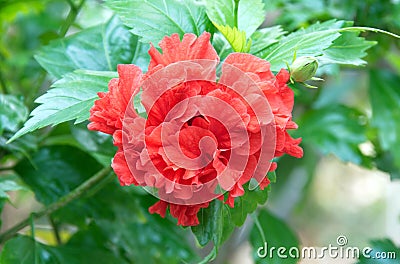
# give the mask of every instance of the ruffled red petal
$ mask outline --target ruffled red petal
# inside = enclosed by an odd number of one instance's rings
[[[177,225],[188,226],[194,226],[199,224],[199,221],[197,215],[200,209],[208,207],[210,203],[204,203],[196,205],[188,206],[190,205],[182,205],[169,203],[161,200],[149,208],[149,212],[152,214],[156,213],[160,215],[161,217],[165,218],[167,208],[169,207],[170,214],[178,220]]]
[[[205,32],[198,37],[196,35],[189,33],[184,35],[181,42],[178,34],[173,34],[169,37],[164,37],[159,45],[162,50],[162,55],[152,44],[149,53],[151,58],[150,63],[148,70],[152,72],[155,67],[159,65],[164,66],[164,67],[172,63],[180,61],[202,59],[216,60],[219,61],[219,58],[217,53],[213,47],[210,42],[211,33]]]
[[[294,139],[285,131],[288,129],[296,129],[297,125],[292,120],[292,113],[294,102],[294,93],[287,85],[290,75],[285,69],[281,69],[279,73],[275,76],[271,73],[269,62],[249,54],[233,53],[226,58],[225,62],[238,68],[247,74],[260,86],[268,100],[274,115],[276,130],[276,151],[275,156],[280,156],[286,153],[295,157],[302,157],[303,151],[299,145],[302,139]]]
[[[224,63],[234,66],[249,75],[256,83],[274,81],[275,77],[270,70],[270,63],[265,60],[259,58],[250,54],[242,53],[232,53],[227,56]]]
[[[123,149],[119,149],[115,155],[112,162],[112,165],[111,165],[119,180],[121,185],[132,185],[130,184],[138,185],[137,181],[136,180],[133,176],[129,168],[125,157]]]
[[[161,200],[157,202],[148,209],[151,214],[157,213],[158,214],[162,217],[165,218],[167,207],[168,209],[168,203],[164,201]]]
[[[109,91],[98,93],[99,99],[94,102],[94,106],[90,110],[90,115],[88,129],[100,131],[109,134],[113,134],[116,130],[121,129],[125,112],[131,97],[139,92],[139,88],[141,84],[142,74],[141,69],[135,65],[122,65],[118,65],[118,70],[119,78],[112,79],[109,83]]]

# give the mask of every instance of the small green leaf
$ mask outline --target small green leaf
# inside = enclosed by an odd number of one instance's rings
[[[295,135],[301,135],[304,143],[311,144],[318,149],[321,153],[326,154],[332,153],[344,161],[349,161],[358,164],[362,163],[362,155],[359,149],[358,145],[366,141],[367,140],[365,134],[367,117],[357,110],[341,105],[336,105],[318,109],[312,110],[304,115],[303,119],[299,121],[299,130],[295,132]]]
[[[239,0],[238,3],[238,30],[244,32],[247,37],[251,36],[262,23],[264,22],[265,18],[264,3],[260,0]],[[226,27],[235,28],[235,16],[234,12],[235,8],[235,0],[206,0],[207,15],[214,24],[228,26]]]
[[[357,264],[398,264],[398,259],[400,256],[400,247],[396,246],[392,240],[386,239],[380,240],[374,240],[370,241],[372,251],[368,252],[368,256],[364,256],[363,254],[360,254],[360,258]],[[380,258],[379,259],[377,253],[378,253]],[[383,256],[387,256],[384,259]]]
[[[52,41],[50,45],[46,46],[39,51],[35,57],[41,66],[58,79],[67,73],[71,72],[78,69],[82,69],[100,71],[115,71],[117,64],[131,63],[134,57],[137,38],[128,31],[121,23],[118,19],[114,17],[110,21],[105,24],[86,29],[78,33],[63,39]]]
[[[246,39],[246,33],[243,31],[239,31],[236,27],[232,28],[229,26],[224,26],[216,24],[215,23],[216,28],[222,33],[230,44],[232,48],[235,52],[246,52],[250,51],[251,41],[247,42]]]
[[[132,28],[132,32],[140,37],[142,42],[151,42],[156,46],[161,39],[174,33],[178,33],[181,37],[186,33],[194,33],[199,36],[205,31],[213,32],[212,26],[206,14],[204,6],[198,1],[182,0],[172,0],[168,1],[158,0],[154,0],[150,1],[146,0],[107,0],[106,5],[115,12],[128,27]]]
[[[107,91],[108,89],[108,82],[113,78],[118,76],[115,72],[101,72],[93,71],[79,70],[72,73],[68,74],[62,79],[53,84],[53,89],[48,90],[48,92],[34,101],[41,104],[32,111],[30,119],[25,123],[23,128],[18,131],[10,140],[11,141],[25,134],[49,125],[56,125],[60,123],[76,119],[75,123],[83,122],[89,118],[89,110],[93,105],[95,100],[98,99],[97,93]]]
[[[86,180],[92,176],[103,167],[88,154],[76,148],[69,146],[52,146],[50,147],[44,147],[32,155],[32,161],[25,159],[21,161],[16,165],[15,170],[23,181],[28,185],[35,194],[38,201],[46,205],[51,204],[77,187]]]
[[[250,242],[253,247],[253,256],[256,263],[281,264],[293,264],[297,263],[298,259],[289,255],[290,248],[294,247],[299,248],[299,241],[296,234],[294,232],[282,219],[280,219],[267,210],[263,209],[260,212],[250,233]],[[289,258],[280,258],[276,255],[278,250],[273,251],[274,255],[272,256],[269,254],[272,247],[276,249],[280,247],[287,248],[285,253]],[[258,251],[261,255],[261,257],[257,255]],[[267,255],[263,258],[263,254]]]

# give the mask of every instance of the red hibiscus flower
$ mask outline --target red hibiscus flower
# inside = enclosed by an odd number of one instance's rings
[[[210,34],[206,32],[197,38],[194,34],[185,34],[181,42],[177,34],[165,38],[159,43],[162,53],[152,46],[149,51],[151,59],[147,74],[143,74],[136,65],[118,65],[119,78],[111,80],[109,84],[109,92],[99,94],[99,98],[90,111],[90,123],[87,128],[113,135],[114,144],[119,148],[111,164],[122,185],[134,184],[146,187],[161,199],[148,210],[152,213],[157,213],[164,217],[168,208],[171,215],[178,219],[178,225],[190,226],[199,224],[197,214],[201,208],[206,208],[211,200],[217,198],[223,200],[233,208],[235,198],[243,195],[246,190],[242,187],[253,178],[259,182],[261,188],[265,188],[269,183],[266,172],[274,170],[277,165],[270,160],[286,153],[296,157],[302,157],[303,151],[298,145],[302,139],[294,139],[287,133],[287,129],[296,129],[297,125],[292,120],[292,110],[294,102],[293,92],[286,84],[289,79],[289,73],[282,69],[276,76],[272,73],[268,62],[249,54],[233,53],[228,56],[222,66],[219,80],[216,75],[219,58],[210,41]],[[135,110],[132,98],[138,94],[142,88],[141,102],[146,110],[147,119],[139,116]]]

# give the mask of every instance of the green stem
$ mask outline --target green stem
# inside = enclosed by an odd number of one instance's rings
[[[208,263],[213,260],[214,260],[217,255],[217,247],[214,246],[211,252],[204,258],[198,263],[200,264],[204,264]]]
[[[263,246],[266,242],[266,240],[263,228],[262,227],[257,216],[254,214],[251,215],[254,222],[257,228],[257,230],[258,230],[263,241]]]
[[[72,1],[69,0],[68,2],[70,6],[70,11],[67,16],[65,22],[62,26],[59,33],[60,37],[61,37],[65,36],[68,31],[70,27],[74,22],[77,16],[85,1],[86,0],[81,0],[77,7],[75,6]]]
[[[396,38],[400,38],[400,36],[391,32],[390,32],[383,30],[375,28],[367,27],[348,27],[339,29],[338,28],[338,32],[342,32],[357,31],[357,32],[359,31],[363,32],[367,31],[371,31],[372,32],[385,34]]]
[[[51,216],[50,214],[48,217],[48,218],[53,230],[54,234],[55,237],[58,245],[61,245],[62,243],[61,237],[59,232],[58,225]]]
[[[59,209],[63,207],[72,201],[80,197],[85,194],[110,174],[111,170],[111,167],[104,168],[72,191],[44,209],[43,210],[33,214],[33,218],[37,219],[43,216],[48,215]],[[1,243],[11,238],[16,235],[18,231],[19,231],[30,224],[31,218],[32,217],[28,217],[0,235],[0,243]]]
[[[238,30],[238,15],[239,1],[241,0],[235,0],[234,13],[234,28],[235,26]]]

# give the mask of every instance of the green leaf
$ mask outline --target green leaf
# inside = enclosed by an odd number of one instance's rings
[[[362,155],[358,147],[359,144],[366,142],[365,129],[365,123],[367,119],[365,115],[354,109],[340,105],[335,105],[333,106],[312,110],[304,115],[304,116],[299,123],[299,128],[294,135],[301,135],[304,143],[311,144],[318,149],[321,153],[326,154],[332,153],[344,161],[349,161],[358,164],[362,163]]]
[[[256,263],[281,264],[293,264],[297,263],[298,259],[294,258],[289,255],[289,251],[291,247],[299,248],[299,241],[296,234],[294,232],[284,221],[275,216],[270,212],[265,209],[261,210],[251,231],[250,236],[250,242],[253,247],[253,256]],[[280,258],[276,255],[277,251],[272,252],[276,254],[272,256],[269,255],[270,249],[273,247],[277,248],[281,247],[285,247],[288,258]],[[262,254],[267,254],[264,258],[257,255],[258,250],[262,256]]]
[[[231,27],[235,27],[235,19],[234,14],[235,4],[234,0],[205,0],[206,9],[207,11],[207,15],[212,22],[212,23],[222,25],[226,25]]]
[[[234,225],[231,220],[229,209],[226,204],[224,204],[219,200],[215,200],[209,203],[209,207],[201,209],[198,214],[200,224],[191,228],[193,233],[196,237],[198,242],[201,246],[205,246],[207,244],[211,241],[213,242],[214,246],[218,249],[223,242],[227,239],[234,229]]]
[[[54,247],[45,245],[34,240],[30,237],[24,236],[18,236],[10,240],[5,244],[0,257],[0,263],[5,264],[33,264],[31,263],[40,264],[52,264],[59,263],[79,264],[81,263],[94,264],[127,263],[124,260],[116,258],[110,251],[106,251],[103,249],[91,248],[86,246],[84,247],[78,247],[64,246]]]
[[[256,31],[251,35],[252,43],[250,51],[250,53],[256,55],[256,56],[264,50],[273,44],[274,44],[280,41],[279,40],[285,33],[281,27],[282,26],[275,26],[273,27],[263,28]]]
[[[245,37],[250,37],[263,22],[264,22],[265,18],[264,3],[260,0],[240,0],[238,4],[238,24],[237,26],[240,31],[245,33]],[[235,6],[235,0],[206,0],[207,15],[213,23],[215,25],[223,25],[231,28],[235,28],[235,16],[234,12]]]
[[[86,180],[92,176],[102,168],[99,163],[86,153],[76,148],[69,146],[53,146],[49,147],[44,147],[32,155],[32,163],[26,159],[22,160],[16,165],[15,170],[23,181],[28,185],[35,194],[38,201],[46,205],[51,204],[77,187]]]
[[[194,33],[198,36],[205,31],[213,32],[212,26],[206,14],[204,6],[198,1],[182,0],[172,0],[168,1],[160,0],[154,0],[150,1],[146,0],[107,0],[106,5],[115,12],[128,27],[132,28],[132,32],[140,37],[142,42],[151,42],[156,46],[161,39],[174,33],[178,33],[181,37],[186,33]]]
[[[343,32],[340,37],[335,40],[332,45],[323,51],[323,55],[318,60],[320,65],[337,63],[338,64],[345,64],[358,66],[365,65],[367,62],[361,59],[367,55],[365,51],[378,43],[375,41],[368,41],[361,37],[358,37],[359,33],[357,32]]]
[[[8,95],[0,94],[0,135],[6,130],[11,132],[15,132],[23,122],[27,119],[28,115],[28,108],[24,105],[23,98],[12,95]]]
[[[136,48],[135,53],[133,58],[132,63],[133,64],[137,65],[143,71],[141,72],[145,72],[148,70],[148,66],[150,61],[150,56],[148,52],[150,45],[149,43],[145,43],[141,42],[138,41],[136,44]]]
[[[108,90],[108,82],[113,78],[118,76],[115,72],[102,72],[94,71],[78,70],[73,73],[68,74],[62,79],[53,84],[53,89],[48,90],[48,92],[34,101],[41,104],[32,111],[30,119],[25,123],[23,128],[18,131],[10,140],[11,141],[25,134],[49,125],[56,125],[60,123],[76,119],[75,123],[83,122],[89,118],[89,110],[93,105],[95,100],[98,99],[97,92],[104,92]]]
[[[277,71],[285,67],[286,62],[290,63],[293,59],[294,53],[298,56],[313,56],[318,58],[320,65],[333,64],[346,64],[358,66],[366,63],[362,59],[366,54],[365,51],[377,43],[373,41],[366,41],[363,37],[358,37],[360,30],[355,29],[351,32],[343,31],[342,28],[347,28],[352,26],[353,22],[330,20],[322,23],[318,22],[310,26],[305,29],[301,29],[280,39],[279,43],[274,44],[258,54],[262,58],[264,58],[270,62],[272,71]]]
[[[286,67],[286,62],[290,63],[293,59],[294,54],[297,53],[297,56],[319,56],[323,54],[323,51],[332,45],[333,41],[341,36],[338,31],[345,23],[342,21],[331,20],[323,23],[318,22],[305,29],[301,29],[282,38],[278,43],[274,44],[263,51],[259,55],[260,57],[265,59],[271,63],[271,70],[276,71]]]
[[[235,52],[246,52],[250,51],[251,41],[247,42],[246,39],[246,35],[244,31],[240,31],[235,27],[236,28],[232,28],[229,26],[224,26],[216,24],[215,23],[216,28],[223,34]]]
[[[242,226],[247,218],[248,214],[253,213],[257,209],[258,205],[265,204],[268,198],[268,193],[270,188],[269,186],[263,190],[260,190],[258,186],[255,190],[248,190],[248,184],[242,187],[245,189],[245,194],[242,196],[235,199],[235,207],[230,209],[231,218],[233,222],[236,226]]]
[[[46,46],[39,51],[35,57],[43,68],[58,79],[64,75],[77,69],[83,69],[99,71],[115,71],[117,64],[124,64],[131,63],[134,57],[135,49],[137,38],[133,35],[122,25],[118,19],[114,17],[110,21],[105,24],[86,29],[78,33],[63,39],[52,41],[50,45]]]
[[[363,254],[360,254],[360,258],[358,263],[356,264],[396,264],[398,263],[398,259],[400,255],[400,247],[396,246],[393,241],[392,241],[388,239],[383,239],[381,240],[374,240],[370,241],[370,243],[372,247],[372,251],[367,253],[370,258],[365,257]],[[384,255],[385,254],[386,258],[378,258],[377,253],[380,253],[379,257]]]
[[[398,147],[400,144],[400,136],[398,132],[400,129],[400,107],[399,109],[400,101],[400,91],[398,85],[400,78],[396,75],[387,71],[371,71],[370,76],[370,81],[369,94],[372,110],[372,116],[371,125],[378,129],[378,139],[382,149],[385,151],[389,151],[391,158],[398,169],[400,168],[400,150]],[[392,177],[396,175],[392,173]]]
[[[264,4],[262,0],[240,0],[238,8],[238,29],[245,31],[247,36],[252,36],[252,35],[260,25],[264,22],[266,14],[264,8]]]

